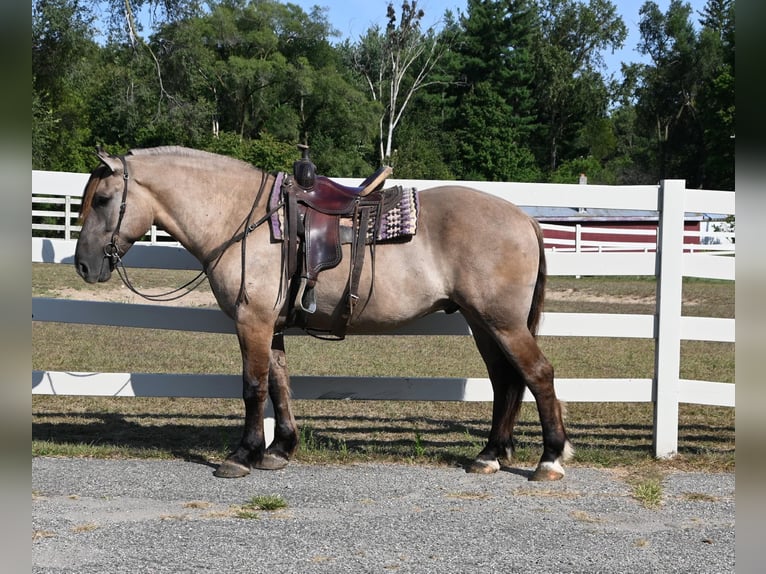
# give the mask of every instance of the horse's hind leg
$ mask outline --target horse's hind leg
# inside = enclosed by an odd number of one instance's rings
[[[564,476],[563,462],[572,456],[573,451],[564,427],[561,406],[555,394],[553,367],[540,350],[534,337],[525,326],[512,330],[493,330],[494,339],[506,350],[507,356],[535,398],[542,427],[543,441],[543,453],[537,467],[530,480],[557,480]],[[500,439],[504,438],[501,432]],[[497,405],[497,395],[495,399]]]
[[[260,469],[274,470],[284,468],[288,463],[290,456],[294,453],[298,446],[297,426],[290,405],[290,390],[284,343],[284,335],[274,335],[272,342],[269,378],[269,393],[275,412],[275,425],[274,440],[266,450],[262,459],[254,465]]]
[[[493,406],[492,423],[487,444],[466,470],[473,473],[493,473],[500,469],[500,463],[509,463],[512,458],[514,448],[512,434],[525,389],[524,380],[493,337],[482,328],[472,323],[471,327],[477,347],[486,365],[493,388],[494,399]]]
[[[562,479],[565,473],[562,463],[572,457],[573,451],[564,428],[561,405],[556,396],[554,385],[554,369],[539,348],[535,339],[527,329],[522,328],[505,338],[511,353],[512,359],[524,376],[526,384],[535,398],[542,428],[543,440],[543,452],[539,463],[530,480],[541,481]]]

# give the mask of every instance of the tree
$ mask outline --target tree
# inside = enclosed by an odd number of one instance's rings
[[[462,30],[455,42],[457,65],[455,72],[458,80],[452,89],[455,98],[454,115],[448,125],[455,134],[456,144],[452,161],[456,172],[469,179],[532,181],[540,177],[534,159],[528,148],[528,142],[537,127],[531,88],[534,73],[531,50],[536,18],[534,9],[528,0],[509,0],[501,2],[482,0],[468,0],[467,12],[461,19]]]
[[[32,7],[32,56],[33,96],[32,107],[33,167],[37,169],[85,169],[88,164],[85,157],[84,147],[90,137],[89,122],[81,121],[87,114],[91,90],[95,84],[92,61],[96,53],[96,46],[93,40],[92,18],[83,2],[79,0],[34,0]]]
[[[641,8],[641,42],[638,49],[650,57],[651,62],[643,68],[641,80],[636,91],[636,109],[639,129],[653,138],[655,172],[659,179],[682,178],[692,187],[713,185],[733,188],[734,81],[733,70],[734,51],[733,4],[725,0],[709,0],[701,21],[702,29],[698,34],[691,20],[691,7],[679,0],[672,0],[664,14],[654,2],[646,2]]]
[[[698,51],[701,55],[702,78],[697,105],[701,122],[705,153],[701,186],[710,189],[734,189],[735,92],[734,85],[734,63],[735,45],[734,22],[734,0],[709,0],[703,10],[700,22],[702,29],[699,35],[699,46]]]
[[[676,170],[667,168],[671,153],[671,138],[689,114],[694,113],[693,103],[694,99],[694,31],[690,18],[690,7],[679,0],[672,0],[668,8],[667,14],[663,14],[655,3],[650,1],[644,4],[640,10],[641,17],[640,26],[642,41],[638,47],[640,53],[650,56],[651,64],[645,67],[643,83],[639,88],[637,110],[646,128],[653,129],[657,148],[658,178],[665,179]]]
[[[164,72],[166,90],[173,91],[173,106],[207,110],[203,122],[210,136],[217,138],[226,133],[235,133],[242,140],[257,140],[268,136],[280,142],[288,142],[293,146],[300,141],[311,145],[313,159],[319,170],[347,175],[368,174],[371,168],[365,160],[376,123],[374,115],[377,110],[339,69],[340,51],[333,49],[328,40],[332,28],[318,8],[309,16],[296,6],[268,0],[247,2],[226,2],[213,7],[211,13],[161,26],[151,39]],[[202,141],[199,146],[220,149],[218,143]],[[234,153],[246,153],[238,146],[226,146]]]
[[[410,2],[403,0],[401,7],[401,14],[397,25],[397,15],[392,3],[388,4],[387,14],[388,22],[384,33],[376,26],[371,28],[353,49],[351,55],[351,65],[363,78],[372,100],[381,103],[383,112],[379,120],[379,150],[381,164],[391,163],[394,143],[394,133],[417,92],[431,84],[431,76],[448,48],[448,44],[431,29],[421,33],[420,24],[425,12],[417,7],[417,0]]]
[[[538,119],[545,126],[537,147],[539,160],[546,160],[548,170],[554,171],[561,161],[573,158],[582,153],[573,143],[591,119],[605,116],[610,95],[601,72],[604,66],[602,51],[622,46],[627,34],[627,30],[614,5],[608,0],[590,0],[586,3],[575,0],[540,0],[539,32],[534,47],[536,77],[534,82]]]

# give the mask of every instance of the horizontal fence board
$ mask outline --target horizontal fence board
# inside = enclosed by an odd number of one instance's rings
[[[685,191],[684,206],[685,212],[694,212],[712,214],[731,215],[735,213],[735,193],[730,191],[694,190],[689,188]]]
[[[655,275],[655,255],[651,253],[579,253],[546,251],[549,275],[565,276],[569,275],[622,276]],[[174,242],[157,244],[136,243],[123,259],[126,266],[131,267],[189,270],[201,270],[201,265],[185,248]],[[74,263],[76,240],[32,237],[32,262],[41,263]]]
[[[655,276],[656,258],[654,253],[581,253],[546,251],[546,257],[549,275],[560,276]]]
[[[34,371],[32,375],[32,393],[39,395],[135,396],[142,397],[239,398],[242,394],[242,375],[206,374],[95,373],[50,371]],[[491,382],[486,378],[436,378],[321,376],[291,376],[292,399],[301,400],[378,400],[491,402],[493,398]],[[652,402],[652,384],[650,379],[555,379],[556,393],[560,400],[574,402]],[[533,403],[534,399],[527,390],[524,401]]]
[[[136,243],[122,259],[126,267],[134,267],[160,269],[187,270],[199,271],[202,267],[199,261],[178,243],[173,241],[155,244],[147,243]],[[74,264],[74,258],[77,240],[32,237],[32,263],[53,263]]]
[[[680,379],[679,402],[686,403],[714,406],[735,407],[735,385],[731,384],[692,380]]]
[[[48,298],[32,298],[32,321],[100,325],[231,334],[235,333],[233,321],[217,308],[195,308],[145,304],[135,304]],[[544,313],[539,332],[541,336],[621,337],[626,338],[653,338],[654,317],[649,315],[557,313]],[[462,315],[437,312],[386,332],[358,330],[350,330],[351,335],[409,336],[432,335],[472,335],[470,330]],[[306,335],[302,330],[289,328],[287,335]]]
[[[32,298],[32,321],[99,325],[230,334],[235,334],[234,322],[218,308],[195,308],[160,305],[75,300],[71,299]],[[470,329],[461,315],[437,312],[387,332],[355,330],[353,335],[471,335]],[[306,335],[305,331],[296,328],[285,331],[287,335]]]
[[[83,195],[84,189],[91,174],[86,174],[66,172],[32,170],[32,189],[34,195],[73,196],[79,199]]]
[[[611,209],[658,210],[657,185],[616,186],[602,185],[558,184],[512,182],[463,181],[441,180],[420,180],[392,178],[385,181],[386,186],[402,185],[420,190],[447,185],[458,185],[470,187],[492,194],[522,206],[559,206],[603,208]],[[68,196],[81,197],[90,174],[32,170],[32,189],[34,195]],[[362,180],[353,178],[332,178],[342,185],[358,186]]]
[[[32,298],[32,321],[100,325],[231,334],[235,333],[233,321],[217,308],[197,308],[147,304],[138,304],[47,298]],[[654,316],[633,314],[551,313],[544,313],[538,333],[542,336],[561,336],[639,338],[654,338]],[[402,336],[442,335],[469,336],[471,332],[462,315],[437,312],[387,332],[357,330],[350,333],[356,335]],[[723,318],[681,317],[681,338],[687,340],[735,342],[735,319]],[[288,329],[287,335],[306,335],[300,329]]]
[[[687,277],[693,277],[726,280],[735,280],[735,258],[723,255],[697,254],[684,254],[682,258],[683,275]]]
[[[654,315],[622,314],[562,313],[544,313],[540,326],[539,334],[545,336],[613,337],[628,338],[653,338],[654,332]]]
[[[142,304],[132,304],[112,302],[74,300],[70,299],[32,298],[32,321],[99,325],[215,333],[235,333],[233,321],[217,308],[195,308]]]
[[[734,343],[736,334],[735,325],[735,319],[729,318],[719,318],[681,316],[680,333],[681,340],[687,340]]]
[[[471,187],[502,198],[521,206],[559,206],[653,211],[658,209],[657,191],[659,186],[653,185],[621,186],[508,182],[421,180],[391,178],[387,180],[385,185],[400,185],[406,188],[413,187],[420,190],[447,185],[457,185]],[[346,185],[359,185],[359,180],[339,177],[338,181]]]

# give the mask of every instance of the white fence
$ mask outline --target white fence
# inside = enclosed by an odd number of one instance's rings
[[[734,242],[726,246],[726,252],[684,252],[684,213],[693,212],[734,215],[735,193],[686,189],[684,180],[668,180],[657,186],[620,186],[461,182],[525,206],[560,206],[659,211],[658,252],[618,252],[547,251],[549,275],[574,276],[654,276],[657,280],[657,301],[654,315],[614,314],[545,313],[540,327],[541,336],[610,337],[655,339],[655,376],[645,379],[555,379],[557,395],[566,402],[654,402],[654,451],[658,457],[672,456],[678,449],[678,403],[735,406],[734,384],[680,379],[680,340],[735,342],[735,319],[688,317],[681,314],[682,276],[731,280],[735,278]],[[131,373],[32,372],[32,394],[128,396],[241,397],[240,375],[194,375]],[[219,310],[40,298],[32,298],[33,321],[96,324],[206,332],[234,333],[233,323]],[[297,399],[354,399],[492,401],[492,391],[488,378],[423,378],[292,376],[293,396]],[[69,226],[88,176],[84,174],[33,172],[33,203],[58,198]],[[200,269],[200,264],[175,242],[137,243],[124,259],[127,266],[172,269]],[[469,335],[469,329],[460,315],[437,313],[387,335]],[[75,240],[32,237],[32,262],[72,264]],[[426,189],[445,182],[391,179],[389,183]],[[338,180],[353,185],[356,180]]]

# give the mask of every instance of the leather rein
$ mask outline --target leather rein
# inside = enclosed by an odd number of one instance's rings
[[[123,166],[123,190],[119,208],[117,224],[109,242],[104,247],[104,257],[109,260],[110,267],[115,270],[125,286],[132,292],[147,300],[158,302],[164,302],[177,300],[187,295],[199,287],[206,278],[207,271],[211,266],[215,266],[228,248],[237,243],[242,241],[242,279],[237,304],[248,299],[245,289],[245,264],[246,244],[244,240],[248,234],[267,221],[271,215],[283,206],[281,202],[269,210],[266,215],[255,222],[250,222],[265,188],[266,176],[262,178],[258,193],[251,209],[244,223],[244,230],[237,233],[207,256],[203,264],[203,269],[192,279],[179,287],[163,293],[153,295],[141,292],[133,284],[128,275],[127,270],[121,258],[121,251],[117,242],[126,207],[130,176],[124,154],[118,156]]]

